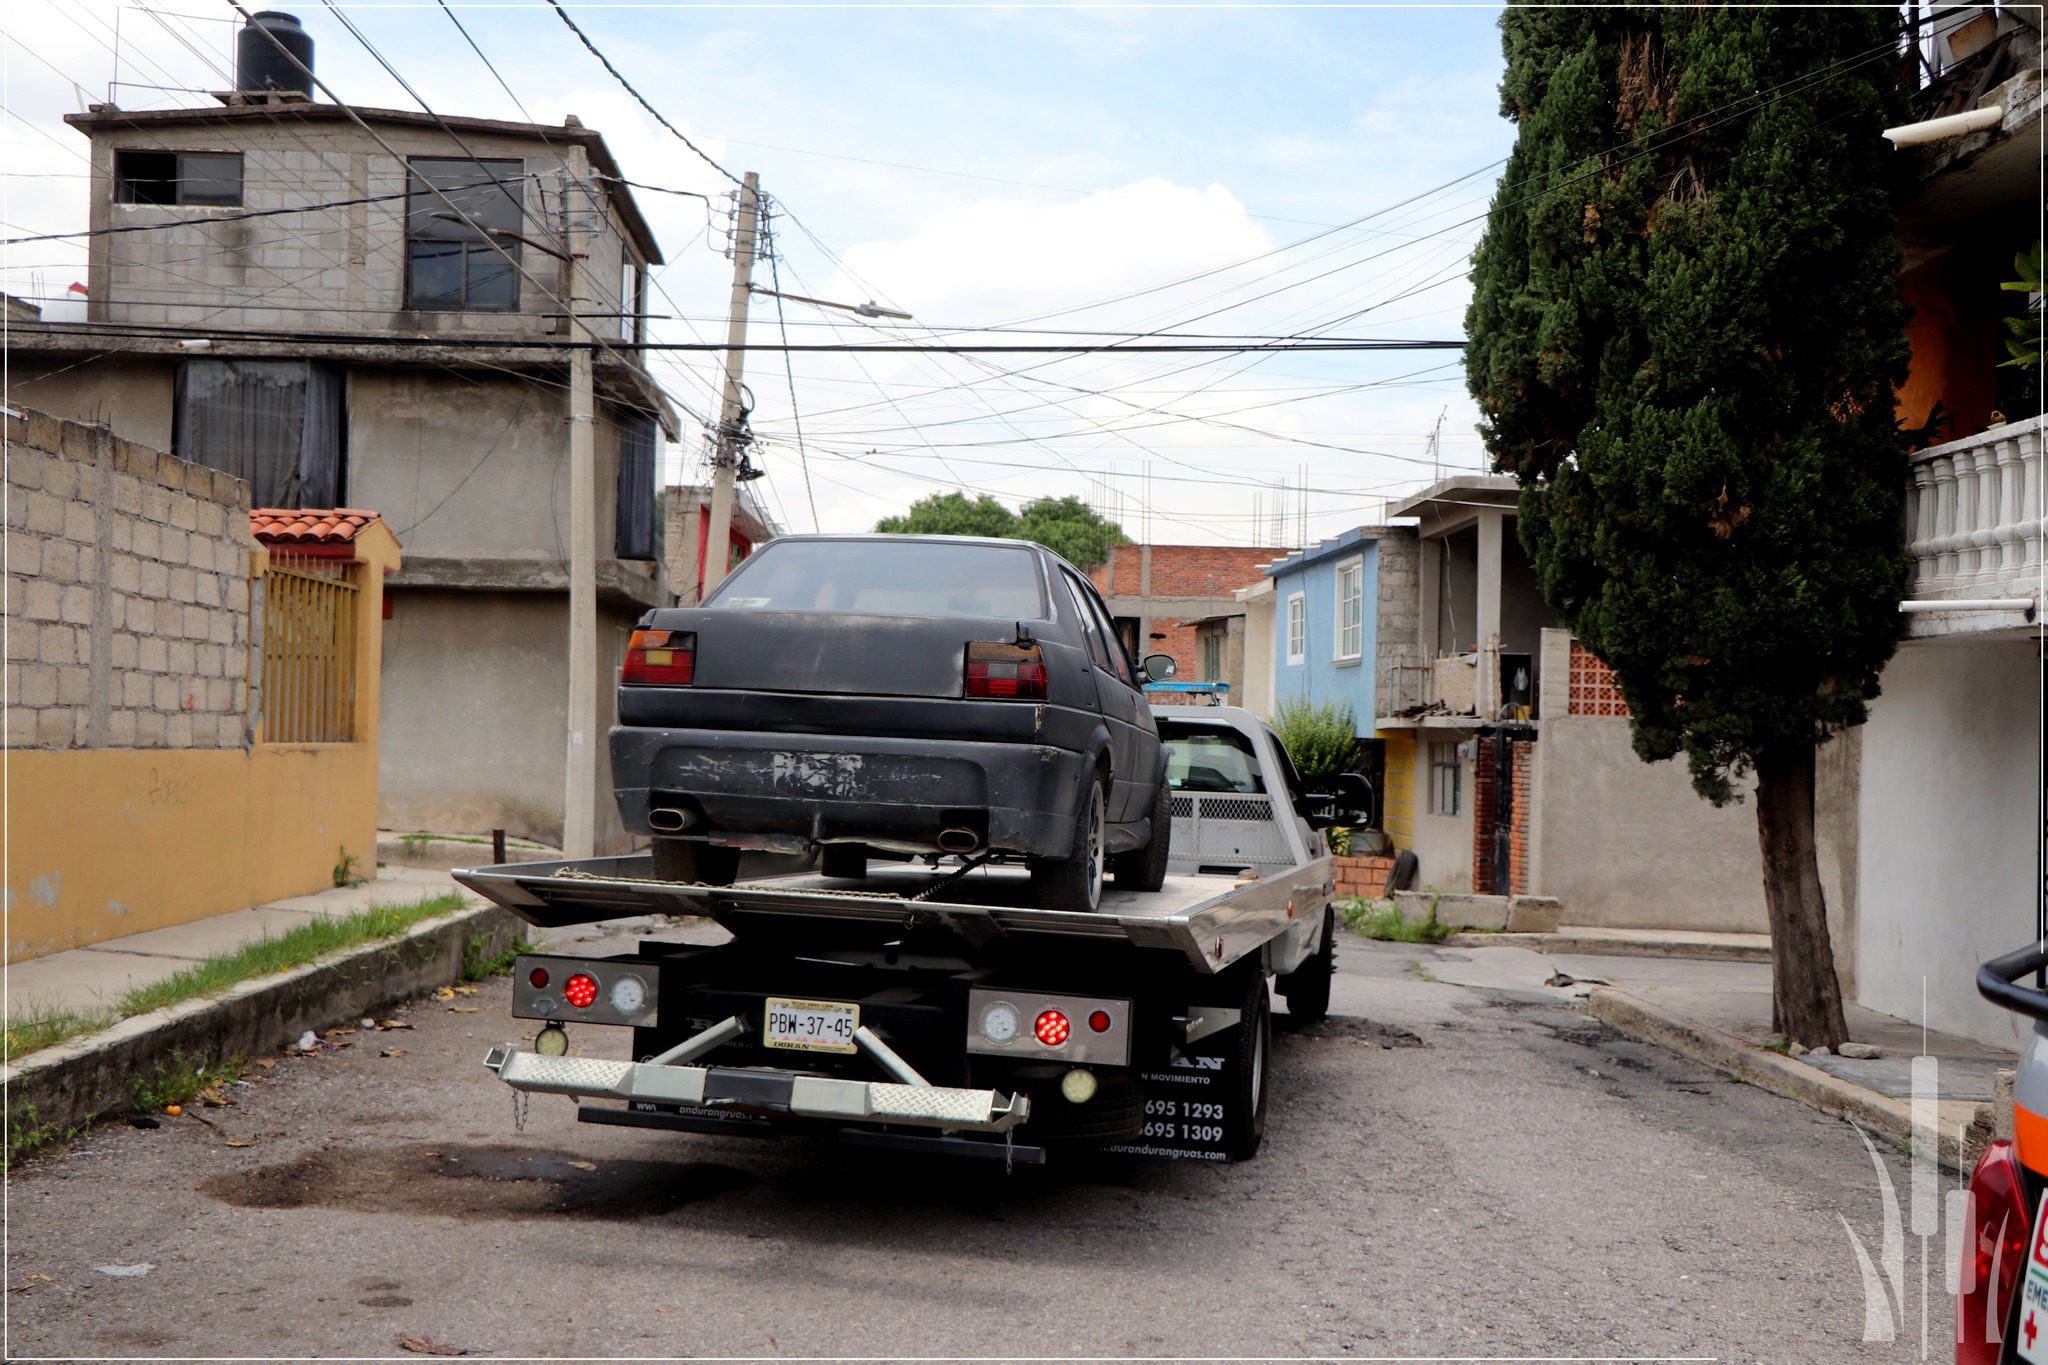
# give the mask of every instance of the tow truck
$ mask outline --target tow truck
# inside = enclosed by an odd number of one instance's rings
[[[1360,778],[1332,793],[1308,793],[1271,728],[1239,707],[1152,706],[1168,755],[1173,829],[1168,877],[1158,892],[1104,888],[1097,910],[1035,909],[1028,870],[988,854],[873,864],[858,881],[805,870],[718,886],[658,880],[647,854],[459,869],[455,878],[533,925],[550,929],[652,915],[706,918],[728,933],[719,944],[651,939],[618,956],[527,953],[515,961],[512,1016],[540,1024],[531,1046],[494,1046],[483,1065],[515,1092],[571,1097],[583,1122],[732,1136],[820,1135],[851,1143],[1036,1164],[1083,1147],[1210,1162],[1252,1158],[1264,1137],[1272,1019],[1269,977],[1298,1024],[1327,1012],[1335,954],[1334,879],[1322,829],[1352,818],[1368,795]],[[630,1061],[576,1054],[570,1028],[630,1028]]]

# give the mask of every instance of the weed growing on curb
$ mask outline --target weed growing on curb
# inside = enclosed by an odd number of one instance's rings
[[[53,1011],[7,1020],[5,1042],[9,1062],[42,1048],[107,1027],[120,1019],[148,1012],[197,997],[221,994],[243,981],[304,966],[329,953],[400,936],[420,922],[464,908],[465,900],[458,892],[448,892],[415,902],[392,906],[373,906],[338,919],[313,921],[277,937],[259,939],[229,953],[204,960],[169,977],[126,993],[109,1012],[92,1015]]]
[[[240,1078],[245,1068],[241,1059],[219,1064],[193,1063],[185,1054],[174,1054],[169,1060],[157,1062],[149,1074],[133,1076],[130,1081],[137,1113],[155,1113],[171,1105],[183,1105],[204,1091]]]
[[[465,945],[462,980],[475,981],[509,972],[519,954],[530,951],[533,945],[518,937],[500,953],[488,957],[484,955],[489,941],[486,935],[478,935],[470,938]]]
[[[1394,902],[1357,899],[1340,905],[1340,914],[1347,928],[1363,936],[1377,940],[1421,944],[1438,944],[1455,931],[1451,926],[1441,924],[1436,917],[1436,900],[1432,900],[1425,920],[1412,923],[1404,919]]]
[[[64,1129],[52,1127],[42,1122],[33,1104],[21,1103],[8,1108],[5,1117],[5,1149],[0,1151],[0,1173],[10,1172],[17,1161],[52,1143],[67,1142],[84,1131],[87,1125],[83,1124]]]
[[[343,846],[338,849],[338,861],[332,870],[333,885],[337,888],[352,887],[364,884],[367,880],[361,869],[360,860]]]

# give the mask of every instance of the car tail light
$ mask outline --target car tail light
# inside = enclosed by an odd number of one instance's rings
[[[1088,1023],[1091,1030],[1096,1033],[1103,1033],[1108,1031],[1112,1024],[1111,1016],[1104,1010],[1095,1010],[1088,1016]]]
[[[1049,1047],[1062,1046],[1068,1039],[1071,1032],[1071,1025],[1067,1016],[1059,1010],[1046,1010],[1037,1016],[1034,1026],[1035,1035],[1041,1043]]]
[[[1047,695],[1046,671],[1040,646],[975,641],[966,647],[965,697],[974,698],[1044,700]]]
[[[2028,1259],[2031,1215],[2026,1203],[2023,1178],[2010,1141],[1991,1142],[1976,1166],[1969,1185],[1968,1239],[1960,1249],[1956,1359],[1959,1365],[1998,1365],[2004,1328],[2011,1319],[2011,1304]]]
[[[537,966],[532,969],[529,975],[529,983],[534,990],[543,989],[549,984],[550,974],[546,968]]]
[[[563,987],[563,995],[568,1004],[577,1009],[586,1009],[595,1002],[599,990],[597,981],[591,976],[585,973],[577,973],[568,978]]]
[[[620,685],[688,686],[693,683],[696,639],[693,632],[676,632],[656,630],[635,630],[631,635],[620,673]]]

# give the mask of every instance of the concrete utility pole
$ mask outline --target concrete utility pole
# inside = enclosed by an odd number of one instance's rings
[[[594,857],[594,821],[600,735],[597,731],[596,682],[597,657],[595,559],[594,412],[592,337],[585,315],[590,307],[583,280],[587,238],[581,216],[590,209],[588,202],[571,202],[586,180],[580,158],[571,162],[576,172],[575,190],[564,195],[567,289],[571,349],[569,399],[570,560],[569,585],[569,675],[563,849],[566,858]]]
[[[727,361],[713,472],[713,485],[709,527],[703,549],[703,570],[698,596],[700,600],[726,576],[730,551],[730,530],[735,490],[735,473],[744,456],[742,386],[744,350],[753,263],[757,250],[759,195],[757,173],[746,172],[739,194],[734,249],[734,274],[729,317]]]

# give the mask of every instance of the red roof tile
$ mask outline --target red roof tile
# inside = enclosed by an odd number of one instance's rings
[[[379,518],[379,513],[364,509],[341,508],[337,509],[252,509],[249,514],[251,534],[260,542],[267,545],[338,545],[352,541],[360,528]]]

